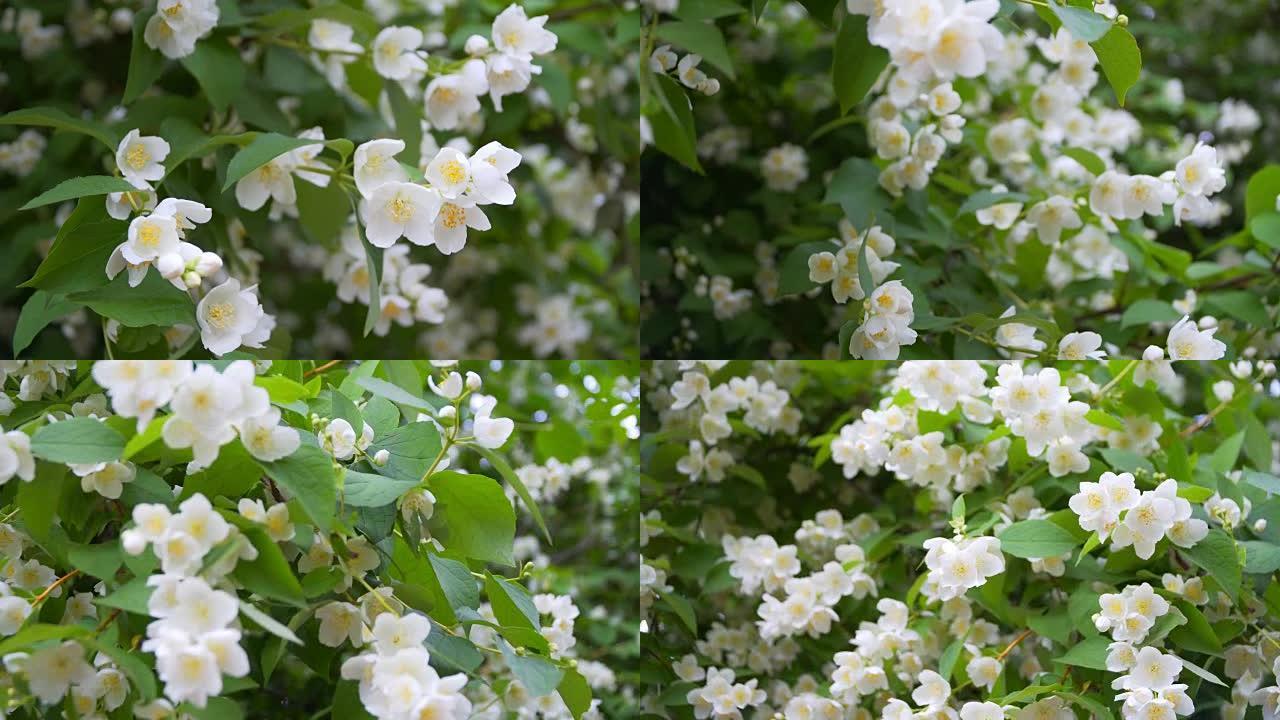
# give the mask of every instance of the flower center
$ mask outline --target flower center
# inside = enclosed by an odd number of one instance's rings
[[[388,203],[387,209],[392,218],[399,223],[406,223],[413,217],[415,209],[412,203],[408,201],[398,194],[392,201]]]
[[[457,184],[463,182],[466,177],[466,170],[461,163],[455,160],[452,160],[445,163],[442,168],[442,176],[451,184]]]
[[[464,224],[466,214],[464,209],[452,203],[446,203],[441,210],[441,215],[442,221],[446,228],[451,229],[455,229]]]
[[[132,144],[126,154],[126,161],[129,166],[135,170],[141,170],[150,161],[151,157],[145,146],[140,143]]]
[[[209,309],[207,313],[207,321],[217,329],[225,329],[233,320],[236,313],[233,305],[227,302],[213,304]]]
[[[160,237],[160,232],[158,228],[151,224],[146,224],[139,230],[139,238],[142,245],[149,248],[153,248],[159,245]]]

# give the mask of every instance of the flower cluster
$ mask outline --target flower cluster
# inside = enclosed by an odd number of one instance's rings
[[[921,592],[942,600],[948,600],[960,596],[971,588],[982,586],[989,577],[1003,573],[1005,566],[1000,540],[994,537],[982,537],[966,538],[962,537],[954,540],[946,538],[932,538],[923,543],[926,551],[925,562],[929,572]]]
[[[682,58],[667,45],[663,45],[654,49],[649,59],[649,67],[655,73],[665,74],[674,71],[677,79],[686,87],[709,96],[714,95],[720,90],[720,83],[718,79],[707,76],[699,67],[703,58],[695,53],[689,53]]]
[[[194,54],[196,42],[209,34],[218,23],[220,16],[220,9],[216,0],[158,0],[155,13],[146,24],[143,37],[148,46],[159,51],[172,60]]]
[[[1204,520],[1193,517],[1190,501],[1178,496],[1178,482],[1172,478],[1161,482],[1154,490],[1138,491],[1133,474],[1105,472],[1096,482],[1081,482],[1077,493],[1070,498],[1069,507],[1078,516],[1081,528],[1096,532],[1102,541],[1110,540],[1113,548],[1132,547],[1139,558],[1150,559],[1158,542],[1166,537],[1175,545],[1186,548],[1192,547],[1206,536],[1209,527]]]
[[[430,654],[423,645],[431,629],[431,620],[412,612],[399,616],[388,610],[377,615],[372,630],[372,649],[347,659],[340,670],[343,678],[359,682],[360,700],[368,712],[380,720],[405,720],[409,718],[434,717],[443,720],[466,720],[472,712],[472,704],[460,691],[467,682],[467,676],[461,673],[442,677],[429,665]]]

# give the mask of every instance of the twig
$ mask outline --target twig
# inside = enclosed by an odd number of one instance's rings
[[[304,373],[304,378],[308,378],[325,372],[341,363],[341,360],[331,360]]]
[[[1029,627],[1021,633],[995,657],[997,661],[1003,661],[1006,656],[1027,637],[1033,632]]]
[[[31,602],[32,606],[38,604],[44,600],[57,588],[67,581],[80,574],[80,570],[72,570],[72,571],[56,580],[38,596]]]

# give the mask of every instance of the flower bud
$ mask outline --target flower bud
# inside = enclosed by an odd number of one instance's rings
[[[1255,533],[1263,533],[1266,529],[1268,525],[1268,522],[1266,518],[1259,518],[1253,525],[1253,529]]]
[[[466,386],[469,391],[478,391],[482,386],[482,380],[478,374],[469,370],[466,375]]]
[[[178,276],[184,271],[185,267],[182,259],[180,255],[176,253],[169,253],[158,258],[155,262],[155,267],[165,279],[171,279]]]
[[[378,466],[385,466],[389,460],[390,454],[388,450],[384,448],[378,451],[375,454],[372,459],[374,464]]]
[[[142,553],[146,548],[147,542],[143,536],[137,530],[126,530],[121,534],[122,546],[126,553],[136,556]]]
[[[219,255],[211,252],[203,252],[196,261],[194,269],[201,277],[208,277],[216,273],[221,270],[223,266],[223,262]]]
[[[473,56],[485,54],[489,48],[489,43],[488,39],[480,35],[471,35],[467,40],[464,47],[466,53]]]
[[[191,270],[183,273],[182,277],[184,284],[189,288],[195,288],[200,287],[202,280],[201,276],[194,270]]]

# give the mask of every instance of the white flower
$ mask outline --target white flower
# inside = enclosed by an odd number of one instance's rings
[[[363,642],[363,623],[359,608],[348,602],[331,602],[318,608],[315,614],[320,623],[318,634],[319,642],[329,647],[339,647],[345,640],[349,640],[353,647],[359,647]]]
[[[362,207],[362,213],[366,227],[366,236],[372,245],[383,248],[391,247],[399,237],[405,237],[412,243],[424,246],[435,244],[438,240],[434,234],[435,220],[441,212],[441,200],[438,194],[423,186],[408,182],[390,181],[377,186]]]
[[[557,36],[544,28],[548,19],[546,15],[528,18],[523,7],[513,3],[500,13],[494,20],[492,26],[493,47],[503,54],[524,60],[531,60],[533,56],[545,54],[554,51],[557,45]]]
[[[429,121],[438,130],[453,130],[481,109],[479,98],[489,90],[484,60],[474,59],[466,62],[459,72],[434,78],[427,86],[424,92],[424,111]]]
[[[1106,358],[1106,352],[1101,350],[1102,338],[1098,333],[1087,332],[1074,332],[1064,335],[1059,344],[1058,357],[1063,360],[1081,360],[1090,359],[1098,360]]]
[[[466,155],[454,148],[446,147],[440,150],[426,168],[425,177],[443,198],[451,200],[459,197],[466,192],[471,181],[470,162]]]
[[[286,425],[280,425],[280,410],[272,407],[265,414],[247,419],[240,423],[238,430],[242,442],[245,448],[251,455],[259,460],[270,462],[289,456],[295,452],[302,441],[297,430]]]
[[[144,30],[144,40],[148,46],[159,51],[171,60],[193,54],[197,40],[211,32],[219,21],[219,9],[216,0],[158,0],[155,13],[149,20]]]
[[[1046,345],[1044,341],[1035,338],[1035,327],[1017,322],[1007,322],[1000,325],[996,331],[996,339],[1001,347],[1002,352],[1006,352],[1012,357],[1026,357],[1033,353],[1037,353],[1045,349]],[[1015,316],[1015,308],[1011,306],[999,317],[1006,318]]]
[[[1090,207],[1096,214],[1119,219],[1126,218],[1125,199],[1129,194],[1130,178],[1113,170],[1108,170],[1098,177],[1093,186],[1090,193]]]
[[[927,707],[933,707],[940,706],[945,703],[951,692],[951,688],[948,682],[939,674],[932,670],[923,670],[917,678],[919,684],[912,693],[912,698],[918,706]]]
[[[128,132],[117,147],[115,159],[118,167],[125,180],[141,190],[150,190],[149,181],[158,181],[164,177],[165,169],[162,163],[167,157],[170,151],[170,146],[163,138],[155,136],[141,136],[139,130],[135,129]]]
[[[1213,337],[1216,328],[1201,331],[1185,314],[1170,330],[1166,343],[1170,360],[1217,360],[1225,355],[1227,345]]]
[[[1225,171],[1219,163],[1217,151],[1212,147],[1198,142],[1190,155],[1179,162],[1176,167],[1176,175],[1179,186],[1185,193],[1195,196],[1207,196],[1212,195],[1224,189],[1226,185]]]
[[[0,594],[0,636],[7,636],[16,633],[30,615],[31,607],[26,599],[13,595],[6,595]]]
[[[124,483],[134,481],[136,470],[133,464],[125,462],[111,462],[105,464],[100,468],[81,477],[81,487],[84,492],[95,492],[109,499],[118,499],[122,492]]]
[[[1162,690],[1174,684],[1183,667],[1182,660],[1175,655],[1162,653],[1156,648],[1147,646],[1138,651],[1133,666],[1126,675],[1122,676],[1113,682],[1113,686],[1119,689],[1133,690],[1144,689],[1155,691]]]
[[[1003,35],[988,23],[1000,9],[998,0],[976,0],[968,3],[948,3],[954,8],[949,16],[932,30],[926,51],[929,64],[941,78],[950,78],[956,76],[971,78],[981,75],[985,70],[989,59],[997,56],[1004,44]]]
[[[443,201],[435,217],[434,230],[435,245],[440,252],[447,255],[458,252],[466,245],[468,228],[483,231],[491,229],[491,224],[484,212],[476,205],[474,200],[466,197]]]
[[[422,31],[416,28],[392,26],[385,28],[379,32],[372,44],[373,60],[376,72],[382,77],[393,80],[404,80],[424,73],[427,67],[425,58],[417,53],[424,40]]]
[[[318,440],[321,447],[336,459],[341,460],[348,460],[354,455],[356,448],[356,437],[354,429],[348,421],[342,418],[337,418],[330,421],[318,434]]]
[[[505,443],[514,429],[514,421],[509,418],[495,418],[490,415],[496,406],[497,400],[494,396],[474,396],[473,405],[473,432],[477,444],[490,449],[497,449]]]
[[[1059,195],[1055,195],[1034,206],[1028,211],[1027,220],[1036,226],[1040,240],[1046,245],[1052,247],[1058,245],[1063,229],[1079,229],[1083,224],[1070,198]]]
[[[394,157],[405,149],[405,143],[398,139],[379,139],[366,142],[357,147],[354,154],[354,176],[357,188],[366,199],[381,185],[391,182],[407,182],[410,178],[405,170]]]
[[[470,165],[474,195],[490,203],[509,205],[515,202],[516,192],[508,180],[508,176],[522,161],[521,154],[495,141],[484,145],[471,156]]]
[[[432,391],[438,395],[450,401],[455,400],[462,395],[464,387],[464,380],[462,375],[455,371],[449,373],[445,380],[441,384],[436,384],[434,377],[428,377],[428,384]]]
[[[14,430],[4,433],[0,438],[0,486],[6,483],[15,475],[24,481],[31,482],[35,477],[35,461],[30,449],[30,436],[23,432]]]
[[[430,620],[424,616],[416,613],[409,613],[399,618],[390,613],[381,613],[375,620],[372,632],[374,644],[378,653],[382,655],[390,655],[407,648],[421,648],[430,631],[431,625]]]
[[[291,155],[287,153],[271,160],[247,174],[236,183],[235,196],[240,206],[246,210],[255,211],[263,207],[268,199],[273,199],[278,205],[291,206],[297,202],[296,189],[292,174],[294,168]]]
[[[43,704],[50,705],[62,699],[73,685],[88,683],[94,676],[93,667],[84,659],[84,649],[76,642],[68,640],[32,652],[25,662],[25,672],[29,689]]]
[[[229,277],[225,282],[211,290],[197,305],[197,319],[201,332],[202,345],[212,353],[220,357],[242,346],[259,347],[267,340],[274,325],[274,319],[265,313],[256,295],[256,285],[242,290],[239,281]]]
[[[155,260],[161,256],[176,253],[179,248],[180,239],[176,219],[165,215],[153,214],[134,218],[129,225],[126,242],[120,246],[122,257],[130,264],[139,264]]]

